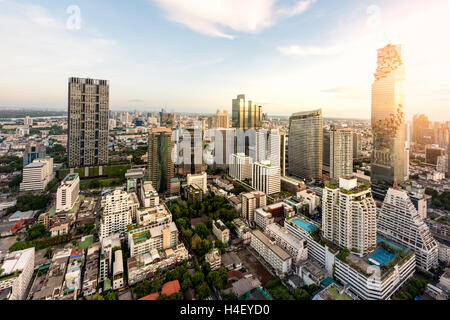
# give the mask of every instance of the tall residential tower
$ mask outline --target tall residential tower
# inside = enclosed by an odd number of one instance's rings
[[[69,168],[75,168],[97,166],[108,164],[108,124],[109,102],[109,81],[105,80],[70,78],[68,86],[68,158]]]

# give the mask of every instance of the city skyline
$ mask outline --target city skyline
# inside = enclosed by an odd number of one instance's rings
[[[198,10],[205,2],[190,3],[180,0],[139,1],[136,5],[141,11],[119,4],[79,1],[75,7],[79,9],[80,23],[78,30],[75,18],[77,11],[67,2],[50,5],[45,2],[0,1],[2,23],[8,24],[7,33],[1,33],[6,49],[0,55],[8,63],[4,70],[8,77],[0,83],[6,90],[0,94],[1,107],[50,108],[64,108],[66,92],[65,81],[70,76],[108,79],[111,83],[111,110],[157,110],[163,107],[181,112],[212,112],[218,108],[231,111],[231,98],[244,92],[269,114],[286,116],[299,111],[322,108],[326,117],[346,117],[366,119],[370,117],[370,91],[377,48],[382,47],[388,42],[403,44],[406,52],[405,63],[408,69],[405,85],[405,111],[407,119],[422,111],[425,104],[431,120],[443,120],[439,111],[448,106],[450,95],[448,88],[449,81],[443,76],[450,67],[447,57],[450,52],[450,47],[441,41],[449,19],[450,6],[446,0],[428,4],[417,1],[400,1],[393,4],[386,1],[345,1],[338,4],[327,1],[290,1],[258,0],[251,15],[243,14],[249,10],[248,2],[215,0],[213,5],[224,10]],[[99,6],[108,8],[102,14],[98,13]],[[113,21],[121,21],[119,30]],[[133,19],[121,19],[122,15]]]

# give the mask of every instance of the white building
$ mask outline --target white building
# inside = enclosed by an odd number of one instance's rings
[[[205,256],[205,261],[209,263],[212,271],[217,270],[220,268],[222,259],[218,249],[213,249],[212,251],[208,252]]]
[[[49,157],[41,158],[34,159],[32,163],[28,165],[23,168],[23,180],[20,186],[20,191],[43,191],[46,187],[49,182],[54,178],[53,167],[53,159]]]
[[[371,193],[370,186],[357,182],[357,178],[340,178],[338,186],[336,182],[329,182],[323,190],[322,217],[322,226],[323,234],[326,239],[339,245],[362,256],[374,250],[377,243],[376,205]]]
[[[70,211],[72,209],[78,198],[80,189],[80,179],[78,173],[74,173],[72,174],[68,174],[61,183],[61,184],[58,188],[56,198],[56,212]]]
[[[124,191],[118,189],[103,196],[101,202],[103,211],[100,224],[100,240],[115,233],[121,233],[127,231],[127,226],[132,224],[132,217],[136,215],[137,210],[139,206],[137,199],[133,199],[132,194],[136,197],[134,193],[130,194]]]
[[[116,250],[114,254],[113,275],[113,290],[117,290],[124,287],[124,274],[123,259],[122,250]]]
[[[292,259],[290,255],[285,251],[275,244],[275,242],[271,240],[260,231],[257,230],[252,232],[251,237],[251,241],[250,245],[278,274],[285,274],[291,271],[292,264]]]
[[[150,226],[136,227],[128,233],[128,245],[130,249],[130,256],[134,257],[138,255],[148,253],[155,249],[158,250],[164,250],[178,246],[178,230],[174,222],[169,223],[157,226]]]
[[[292,258],[294,264],[298,264],[299,262],[307,260],[308,256],[307,241],[304,239],[300,240],[296,238],[285,228],[280,227],[278,224],[272,223],[266,227],[265,232],[268,237],[274,239],[277,245],[287,252]]]
[[[353,129],[336,129],[333,127],[330,131],[330,176],[332,179],[336,179],[349,176],[353,173]]]
[[[266,194],[260,191],[255,192],[245,193],[241,193],[241,216],[248,224],[253,225],[254,223],[254,214],[256,209],[263,207],[265,207],[267,202],[267,198]]]
[[[201,174],[188,174],[187,177],[187,185],[195,185],[199,188],[205,193],[207,192],[207,174],[208,173],[204,172]]]
[[[213,233],[216,237],[219,240],[225,245],[227,245],[229,243],[230,237],[230,231],[221,220],[216,220],[218,221],[213,221],[212,225],[212,229]]]
[[[312,214],[317,208],[320,204],[320,197],[317,196],[313,191],[307,190],[304,190],[297,192],[296,197],[300,200],[308,204],[309,210],[309,214]]]
[[[243,153],[238,153],[236,154],[232,154],[230,158],[229,171],[229,175],[234,179],[239,181],[243,181],[247,179],[252,179],[252,164],[253,162],[251,157],[247,156]]]
[[[35,247],[7,254],[0,269],[0,291],[6,290],[11,288],[11,292],[9,296],[9,300],[25,300],[27,289],[33,275],[35,259]]]
[[[172,222],[172,214],[166,209],[165,205],[159,205],[153,207],[141,209],[137,209],[137,218],[136,220],[138,225],[147,226],[151,225],[152,226],[156,226],[166,224]]]
[[[153,186],[151,182],[146,182],[141,185],[140,198],[141,196],[141,202],[143,206],[147,208],[157,206],[159,205],[159,196],[157,192]]]
[[[274,223],[274,219],[271,212],[264,210],[264,208],[259,208],[255,210],[254,219],[255,224],[262,229],[263,232],[265,232],[266,227],[269,225]]]
[[[408,195],[405,191],[390,188],[386,196],[382,207],[377,218],[378,228],[378,232],[386,238],[410,248],[416,252],[416,263],[418,267],[424,270],[429,270],[437,265],[438,261],[438,245],[431,233],[428,227],[420,216]]]
[[[280,168],[271,164],[270,161],[261,161],[263,162],[254,163],[252,169],[252,187],[257,190],[261,191],[268,195],[279,193],[281,190],[281,181]]]

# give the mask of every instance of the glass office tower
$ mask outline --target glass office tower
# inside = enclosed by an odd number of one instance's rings
[[[401,45],[393,45],[389,44],[385,47],[378,50],[378,66],[375,75],[375,80],[372,86],[372,116],[373,148],[371,166],[371,178],[372,188],[374,195],[377,199],[383,200],[388,190],[395,182],[402,183],[405,179],[405,118],[403,109],[404,99],[404,91],[405,69],[402,57],[402,49]]]
[[[312,111],[302,112],[293,114],[290,119],[289,130],[288,150],[289,174],[304,179],[322,179],[323,143],[323,128],[322,109]]]

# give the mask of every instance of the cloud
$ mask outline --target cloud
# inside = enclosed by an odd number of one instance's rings
[[[280,46],[277,48],[279,52],[288,56],[295,57],[320,56],[327,56],[340,54],[343,50],[342,46],[322,47],[304,47],[297,45],[291,45],[287,46]]]
[[[233,40],[236,37],[227,30],[232,30],[236,32],[252,33],[256,33],[275,24],[277,20],[285,17],[289,17],[300,14],[309,8],[317,0],[302,0],[290,7],[281,7],[277,5],[278,0],[151,0],[166,12],[166,17],[171,21],[182,24],[195,31],[201,33],[214,37],[221,37]]]

